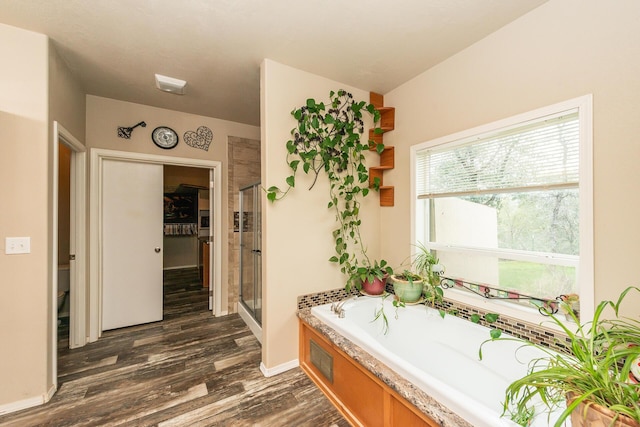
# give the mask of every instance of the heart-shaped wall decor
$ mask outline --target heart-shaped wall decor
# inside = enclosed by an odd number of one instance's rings
[[[207,151],[212,141],[213,135],[212,131],[208,127],[204,126],[200,126],[196,131],[189,131],[185,132],[184,136],[184,140],[186,144],[192,147],[200,149]]]

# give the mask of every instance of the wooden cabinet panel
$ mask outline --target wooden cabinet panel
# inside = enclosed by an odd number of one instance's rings
[[[301,320],[299,324],[300,350],[299,358],[301,367],[318,386],[352,425],[371,427],[421,427],[438,427],[436,423],[412,405],[370,372],[352,359],[327,339]],[[326,367],[328,362],[332,367]],[[315,351],[313,358],[310,354]]]

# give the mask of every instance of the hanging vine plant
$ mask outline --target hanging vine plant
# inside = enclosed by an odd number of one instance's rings
[[[347,276],[346,289],[350,290],[354,286],[359,289],[363,280],[380,279],[394,272],[384,259],[371,261],[367,255],[367,248],[362,240],[360,230],[361,222],[360,213],[361,199],[370,193],[368,170],[364,153],[373,148],[380,154],[384,149],[384,143],[377,144],[371,140],[364,143],[360,140],[365,129],[363,114],[367,113],[371,115],[375,124],[374,133],[379,134],[383,132],[377,125],[380,120],[380,114],[372,104],[354,100],[353,95],[345,90],[330,91],[330,102],[326,105],[313,99],[307,99],[306,105],[292,111],[292,116],[297,120],[297,126],[291,130],[292,139],[287,141],[287,163],[293,173],[286,178],[287,189],[283,191],[277,185],[267,189],[267,199],[272,202],[282,199],[296,185],[296,173],[301,169],[306,175],[313,175],[313,180],[309,190],[313,188],[320,174],[325,173],[329,180],[329,196],[328,209],[333,209],[338,226],[332,233],[336,254],[328,260],[339,265],[342,273]],[[373,183],[373,189],[378,191],[380,183],[378,178]]]

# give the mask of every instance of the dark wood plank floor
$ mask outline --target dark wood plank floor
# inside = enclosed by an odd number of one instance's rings
[[[261,346],[237,314],[215,318],[207,311],[207,294],[199,284],[197,269],[172,271],[165,273],[165,302],[164,321],[106,332],[99,341],[78,349],[68,350],[68,331],[64,324],[60,328],[58,368],[59,374],[59,390],[47,404],[0,417],[0,426],[257,426],[330,426],[345,427],[349,425],[325,397],[299,368],[266,379],[259,370]]]

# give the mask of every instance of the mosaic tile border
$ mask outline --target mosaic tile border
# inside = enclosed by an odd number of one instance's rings
[[[539,344],[560,352],[570,353],[570,341],[567,336],[559,332],[544,327],[540,325],[501,315],[495,323],[487,324],[482,317],[489,312],[474,307],[445,299],[443,302],[436,304],[436,307],[463,319],[470,320],[472,315],[476,314],[481,317],[480,324],[492,328],[496,328],[513,336]],[[335,289],[328,291],[299,296],[297,300],[298,310],[338,301],[352,295],[357,295],[359,291],[352,289],[349,294],[343,289]],[[393,293],[393,287],[387,284],[387,292]]]

